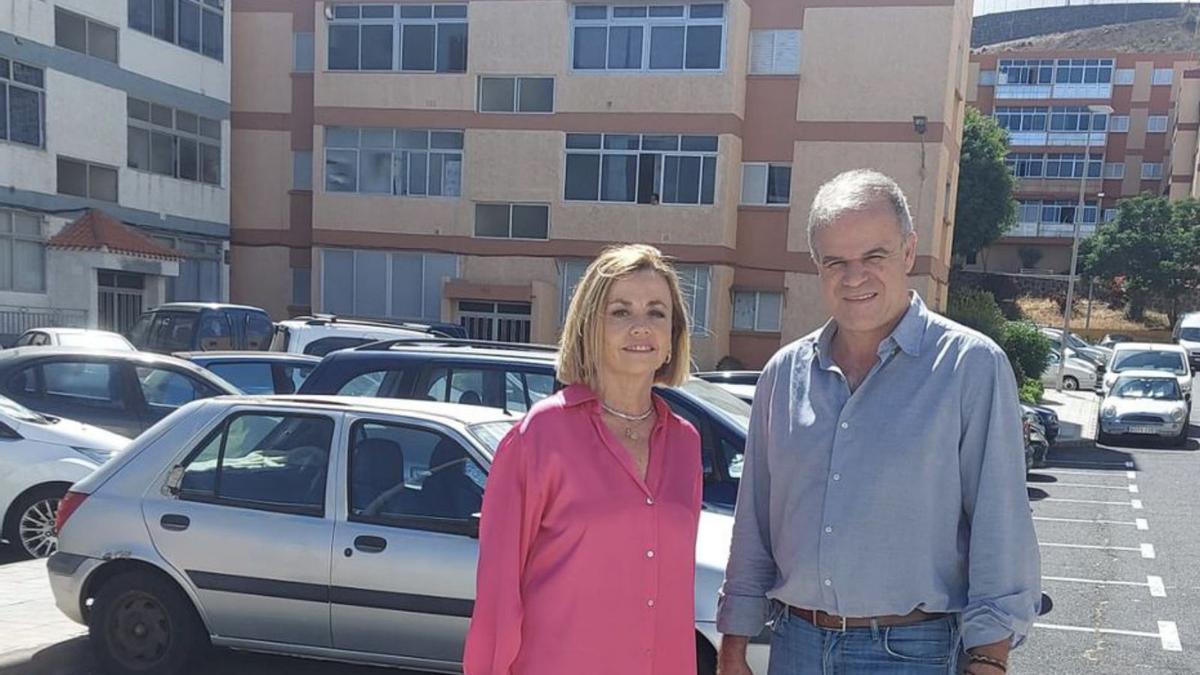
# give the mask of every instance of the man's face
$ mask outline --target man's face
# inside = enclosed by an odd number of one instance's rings
[[[816,254],[823,299],[840,330],[852,333],[884,333],[906,311],[909,303],[907,276],[915,263],[916,234],[902,236],[894,213],[886,205],[858,212],[847,213],[829,225],[816,231],[813,242]]]

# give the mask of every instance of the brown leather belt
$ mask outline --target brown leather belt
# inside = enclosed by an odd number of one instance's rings
[[[790,613],[822,629],[841,631],[851,628],[864,628],[871,627],[873,622],[878,627],[889,627],[909,625],[937,619],[944,617],[945,613],[930,613],[919,610],[915,610],[905,615],[887,615],[871,617],[844,617],[832,615],[819,610],[812,610],[789,606]]]

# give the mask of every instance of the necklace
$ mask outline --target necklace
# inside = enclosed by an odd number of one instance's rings
[[[628,440],[636,441],[640,439],[641,435],[637,429],[632,425],[647,420],[653,413],[654,409],[653,405],[640,415],[630,415],[617,410],[602,402],[601,403],[603,410],[616,417],[631,423],[630,425],[626,425],[623,430],[624,435]]]

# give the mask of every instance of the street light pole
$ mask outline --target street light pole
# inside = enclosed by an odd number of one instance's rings
[[[1086,132],[1083,159],[1083,168],[1080,183],[1078,201],[1074,221],[1070,266],[1062,332],[1060,338],[1059,362],[1056,380],[1056,391],[1061,392],[1064,377],[1067,342],[1069,334],[1076,272],[1080,232],[1084,214],[1086,185],[1089,171],[1091,139],[1095,114],[1111,115],[1113,109],[1108,106],[1088,106],[1089,115],[1088,128]],[[1101,165],[1101,181],[1103,177],[1103,165]]]

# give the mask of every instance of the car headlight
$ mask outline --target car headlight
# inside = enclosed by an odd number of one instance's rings
[[[1116,410],[1115,406],[1104,406],[1101,414],[1105,418],[1112,418],[1116,416]]]
[[[1181,422],[1185,419],[1186,413],[1185,409],[1179,408],[1173,410],[1171,414],[1172,418],[1175,422]]]
[[[103,464],[113,457],[114,451],[92,448],[72,446],[72,449],[78,452],[98,464]]]

